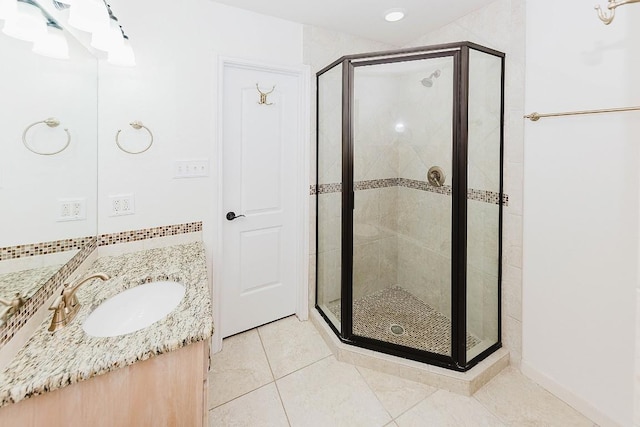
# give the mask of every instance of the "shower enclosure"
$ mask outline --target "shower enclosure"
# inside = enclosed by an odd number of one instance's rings
[[[317,73],[317,176],[316,185],[317,217],[316,308],[343,342],[464,372],[501,346],[500,295],[503,176],[504,54],[469,42],[427,47],[345,56]]]

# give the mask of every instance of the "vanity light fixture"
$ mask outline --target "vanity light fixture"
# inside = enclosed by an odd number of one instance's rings
[[[69,59],[69,49],[67,40],[60,26],[45,12],[35,3],[31,0],[0,0],[0,11],[11,11],[10,2],[15,6],[15,13],[5,17],[5,23],[2,32],[5,34],[18,39],[33,42],[33,51],[38,54],[49,57],[59,59]]]
[[[108,62],[113,65],[128,67],[136,66],[135,55],[127,36],[105,0],[52,0],[56,9],[61,10],[70,9],[67,24],[79,30],[91,33],[91,47],[108,53]],[[61,25],[33,0],[0,0],[0,19],[5,21],[1,32],[18,39],[34,42],[33,51],[44,56],[60,59],[69,59],[69,47]]]
[[[69,24],[80,30],[92,33],[91,46],[96,49],[104,51],[108,53],[108,62],[113,65],[127,67],[131,67],[135,66],[135,55],[128,38],[111,9],[105,0],[64,0],[61,2],[54,0],[58,8],[70,8]]]
[[[7,35],[21,40],[33,42],[39,38],[46,35],[46,25],[47,21],[42,13],[40,8],[32,2],[27,0],[18,0],[16,3],[16,12],[14,16],[6,18],[2,32]]]
[[[387,10],[384,14],[384,19],[389,22],[396,22],[402,20],[405,16],[405,10],[400,8],[394,8]]]

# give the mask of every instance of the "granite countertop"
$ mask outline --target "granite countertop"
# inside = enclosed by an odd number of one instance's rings
[[[32,297],[36,290],[43,286],[64,264],[56,264],[47,266],[8,273],[0,274],[0,297],[10,300],[15,297],[16,293],[25,299]]]
[[[76,317],[70,324],[54,333],[48,332],[51,316],[45,320],[0,376],[0,407],[94,377],[160,354],[167,353],[196,342],[208,339],[213,333],[213,320],[203,243],[192,243],[97,259],[85,275],[101,272],[111,275],[111,279],[105,282],[97,280],[84,284],[76,294],[82,306]],[[95,307],[108,298],[124,290],[149,281],[166,279],[178,281],[186,286],[186,293],[178,307],[165,318],[142,330],[117,337],[99,338],[89,336],[82,330],[82,323]]]

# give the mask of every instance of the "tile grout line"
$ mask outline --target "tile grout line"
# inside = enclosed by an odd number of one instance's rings
[[[272,380],[255,388],[251,390],[241,394],[227,401],[220,403],[213,407],[209,408],[209,411],[220,407],[247,395],[265,386],[270,384],[275,381],[273,373],[270,366],[268,357],[265,350],[257,327],[234,335],[235,336],[250,332],[255,330],[258,336],[261,343],[262,348],[270,370],[272,374]],[[209,375],[210,375],[212,371],[209,371]],[[232,337],[227,337],[230,338]]]
[[[507,367],[497,374],[492,378],[472,395],[471,398],[475,400],[477,402],[489,413],[495,417],[499,421],[507,426],[510,425],[508,421],[503,419],[496,413],[495,413],[486,405],[480,400],[476,397],[477,392],[489,385],[492,382],[503,372],[510,367],[508,365]]]
[[[235,401],[261,389],[266,387],[270,385],[275,382],[271,382],[267,383],[260,386],[252,390],[234,398],[228,401],[218,405],[208,410],[209,414],[212,411],[228,404]]]
[[[211,411],[241,398],[246,396],[251,393],[271,384],[274,381],[272,381],[261,385],[254,389],[237,396],[225,402],[219,404],[209,409],[209,411]]]
[[[386,426],[392,422],[396,421],[395,420],[393,416],[385,406],[378,396],[376,392],[375,391],[361,372],[360,369],[361,367],[357,365],[353,365],[361,379],[362,379],[374,396],[381,406],[387,413],[391,419],[392,420],[388,422],[383,425]]]
[[[276,379],[268,354],[264,345],[264,343],[258,327],[258,328],[255,328],[259,338],[264,353],[267,360],[268,365],[272,375],[273,381],[272,381],[275,386],[285,417],[289,426],[291,427],[291,422],[283,401],[283,399],[278,386]]]
[[[427,396],[408,408],[393,419],[394,422],[399,418],[419,405],[434,395],[439,391],[443,389],[441,389],[436,387],[432,387],[436,389],[435,390]]]
[[[262,338],[258,326],[255,330],[259,338],[261,346],[263,350],[264,355],[267,361],[273,380],[274,383],[276,378],[268,355]]]
[[[442,389],[435,387],[431,386],[434,388],[433,392],[429,393],[429,395],[424,397],[417,402],[398,414],[398,416],[394,418],[390,413],[392,421],[395,422],[399,418],[432,396]],[[365,377],[364,381],[368,386],[369,384]],[[364,374],[363,376],[361,372],[360,374],[364,379]],[[356,366],[356,368],[361,368],[358,366]],[[358,372],[360,372],[360,369],[358,369]],[[376,394],[374,390],[373,394]],[[392,374],[387,374],[390,375],[394,375]],[[381,371],[377,371],[375,372],[379,372]],[[378,395],[376,395],[377,399]],[[368,387],[371,388],[371,386]],[[397,377],[400,378],[402,377]],[[407,380],[410,381],[412,380]]]
[[[292,426],[289,416],[283,401],[282,395],[279,389],[279,387],[277,381],[274,381],[274,384],[280,400],[281,406],[285,415],[287,422],[290,427]]]
[[[510,425],[509,424],[508,421],[503,419],[497,414],[492,411],[489,407],[484,404],[483,403],[483,402],[476,398],[475,394],[470,397],[473,399],[477,402],[490,414],[495,417],[495,418],[506,426]]]
[[[309,364],[299,368],[291,372],[290,372],[275,380],[276,382],[302,370],[307,368],[328,358],[334,356],[333,354],[329,354],[329,355],[323,357]]]
[[[538,383],[527,377],[517,368],[510,365],[503,369],[500,373],[495,376],[478,390],[478,392],[487,386],[494,381],[508,369],[512,369],[519,374],[524,376],[527,380],[536,386],[541,389],[542,393],[555,400],[559,401],[561,405],[569,409],[580,416],[584,418],[594,426],[591,427],[598,427],[600,426],[580,411],[575,408],[562,399],[556,396]],[[503,421],[503,419],[498,415],[493,413],[483,402],[476,398],[476,395],[474,394],[473,398],[481,404],[490,413],[495,416],[498,420]],[[508,426],[509,424],[509,420],[504,420],[504,424]]]

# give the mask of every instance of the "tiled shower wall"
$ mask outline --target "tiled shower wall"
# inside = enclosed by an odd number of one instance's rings
[[[502,308],[502,344],[509,350],[511,363],[519,367],[522,353],[522,225],[523,153],[524,125],[522,117],[524,113],[525,5],[524,0],[498,0],[437,30],[431,32],[410,43],[405,47],[429,45],[464,40],[469,40],[506,53],[505,92],[505,138],[504,179],[505,191],[509,196],[508,207],[504,208],[503,229]],[[477,152],[470,158],[481,158]],[[470,181],[471,186],[480,185]],[[482,215],[473,215],[478,219]]]
[[[354,230],[353,234],[354,245],[353,296],[357,299],[397,284],[398,278],[398,225],[397,208],[399,187],[385,187],[355,191]]]
[[[450,318],[451,314],[451,266],[452,198],[446,195],[413,189],[401,188],[399,192],[398,209],[399,232],[398,237],[398,284],[429,305]],[[405,100],[401,113],[406,129],[398,138],[398,177],[423,182],[427,180],[427,171],[433,166],[441,167],[446,176],[445,185],[451,186],[452,182],[453,62],[451,56],[425,61],[423,69],[405,76],[399,81],[400,93]],[[422,79],[435,72],[440,70],[440,77],[432,79],[433,85],[427,88],[420,83]]]
[[[354,98],[353,113],[354,179],[356,183],[367,181],[369,185],[386,185],[389,178],[397,178],[398,155],[397,150],[397,135],[392,124],[397,120],[396,114],[400,109],[398,93],[398,80],[389,78],[386,73],[382,75],[372,72],[365,67],[356,69],[354,73]],[[397,216],[398,190],[395,186],[368,189],[366,184],[361,188],[355,187],[354,213],[353,284],[353,297],[357,299],[397,284],[397,250],[398,246],[397,233]],[[374,184],[373,180],[384,180]],[[319,154],[324,155],[322,146]]]

